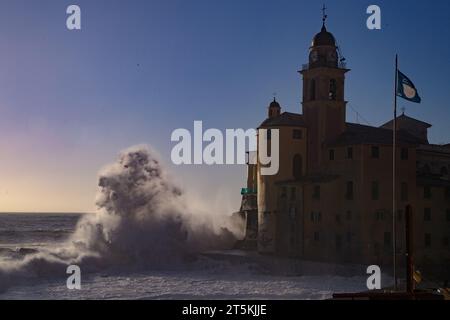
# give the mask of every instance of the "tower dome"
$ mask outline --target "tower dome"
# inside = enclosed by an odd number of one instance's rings
[[[275,96],[274,99],[270,104],[268,110],[268,116],[269,118],[273,118],[278,117],[281,113],[281,107],[279,103],[277,102]]]
[[[277,102],[275,96],[274,99],[270,104],[269,108],[281,108],[280,104]]]
[[[314,36],[311,46],[313,47],[320,46],[336,46],[336,41],[332,33],[328,32],[324,24],[322,27],[321,31]]]

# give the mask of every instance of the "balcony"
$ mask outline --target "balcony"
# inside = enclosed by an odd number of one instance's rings
[[[339,61],[336,67],[336,64],[326,63],[325,64],[321,63],[315,63],[311,64],[307,63],[308,64],[303,64],[302,67],[301,71],[309,70],[311,66],[311,68],[326,67],[342,69],[347,69],[347,66],[345,61]]]

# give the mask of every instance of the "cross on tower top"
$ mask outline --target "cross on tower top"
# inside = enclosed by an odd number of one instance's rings
[[[323,25],[325,25],[326,20],[328,17],[326,13],[327,8],[326,8],[325,4],[323,4],[322,13],[322,17]]]

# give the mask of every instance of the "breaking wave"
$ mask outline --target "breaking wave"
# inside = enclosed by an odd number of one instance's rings
[[[25,283],[42,278],[66,277],[66,266],[73,264],[79,265],[83,271],[102,271],[106,268],[116,267],[125,268],[164,268],[179,266],[193,258],[196,254],[206,250],[230,248],[239,236],[241,221],[235,221],[225,215],[215,214],[207,209],[202,209],[175,184],[161,163],[159,156],[147,146],[136,146],[122,152],[116,162],[108,166],[99,173],[98,188],[96,200],[97,210],[95,214],[85,214],[78,224],[73,235],[67,242],[50,249],[28,254],[19,260],[0,260],[0,292],[15,284]]]

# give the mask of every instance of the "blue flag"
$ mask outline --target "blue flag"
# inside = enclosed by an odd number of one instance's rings
[[[417,90],[411,80],[402,73],[400,71],[396,71],[398,72],[397,94],[397,96],[398,96],[412,102],[419,103],[421,102],[421,99],[417,91]]]

